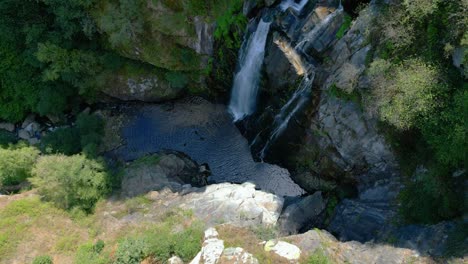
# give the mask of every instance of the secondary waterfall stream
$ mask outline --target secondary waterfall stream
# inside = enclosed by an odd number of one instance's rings
[[[265,145],[260,152],[259,156],[262,161],[265,157],[265,155],[272,142],[276,140],[279,135],[281,135],[287,127],[292,117],[309,101],[311,94],[311,89],[315,75],[313,72],[310,77],[306,75],[301,82],[297,90],[293,94],[286,104],[281,108],[279,113],[275,117],[272,131]]]
[[[295,0],[284,0],[280,5],[281,10],[284,11],[288,9],[289,8],[291,8],[297,12],[301,12],[304,7],[308,2],[310,0],[299,0],[299,2],[298,2]]]
[[[235,121],[241,120],[247,116],[252,114],[255,110],[257,98],[261,67],[263,63],[266,42],[270,27],[270,23],[260,20],[256,30],[243,46],[240,52],[238,65],[239,64],[240,71],[235,76],[232,90],[231,99],[229,106],[229,110],[233,116]]]

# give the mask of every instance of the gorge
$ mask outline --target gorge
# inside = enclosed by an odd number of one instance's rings
[[[65,4],[60,1],[39,0],[32,3],[7,2],[0,4],[0,27],[4,40],[0,50],[0,263],[126,263],[245,263],[465,263],[468,249],[466,214],[466,117],[466,22],[467,1],[347,0],[226,0],[75,1]],[[43,257],[51,262],[37,262]]]

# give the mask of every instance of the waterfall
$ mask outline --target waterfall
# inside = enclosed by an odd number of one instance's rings
[[[273,125],[273,129],[264,147],[260,152],[260,159],[263,160],[266,152],[270,146],[276,139],[280,135],[282,134],[287,127],[292,117],[308,102],[311,92],[310,90],[316,73],[312,73],[310,77],[306,75],[301,82],[298,88],[276,116]]]
[[[263,63],[266,42],[269,31],[270,24],[260,20],[256,30],[243,46],[240,52],[239,59],[239,64],[240,70],[235,76],[232,90],[231,99],[229,106],[229,110],[233,116],[235,121],[241,120],[255,111],[261,67]]]
[[[280,5],[280,7],[282,11],[286,11],[289,8],[291,8],[297,12],[300,13],[309,0],[299,0],[299,2],[296,1],[298,0],[284,0]]]

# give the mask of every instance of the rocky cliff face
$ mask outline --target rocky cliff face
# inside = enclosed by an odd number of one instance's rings
[[[372,57],[368,30],[375,17],[379,15],[379,6],[374,0],[354,20],[350,25],[345,25],[345,14],[338,6],[338,1],[310,1],[301,12],[291,9],[282,12],[274,8],[260,12],[258,16],[268,17],[273,21],[270,35],[266,50],[261,101],[256,115],[244,122],[241,126],[252,143],[254,156],[258,153],[257,144],[266,144],[262,133],[273,121],[278,110],[288,99],[298,86],[298,81],[302,78],[298,73],[297,66],[284,46],[294,46],[300,57],[316,76],[312,89],[313,98],[309,102],[308,107],[293,117],[284,133],[278,138],[267,153],[266,160],[281,163],[293,171],[291,178],[309,193],[319,190],[340,193],[348,192],[344,186],[355,186],[354,194],[340,202],[331,216],[327,229],[341,239],[365,242],[370,240],[381,241],[396,240],[399,245],[420,244],[423,252],[440,255],[441,250],[427,245],[433,242],[421,242],[420,238],[435,230],[441,233],[448,233],[453,227],[450,223],[426,228],[419,226],[409,227],[413,231],[393,225],[398,221],[397,208],[397,196],[402,186],[398,164],[390,147],[379,130],[377,120],[363,110],[363,95],[369,92],[368,78],[366,74],[367,63]]]
[[[127,6],[123,2],[103,1],[93,15],[97,23],[98,29],[105,34],[110,47],[123,56],[144,63],[146,68],[131,72],[127,70],[120,71],[113,80],[109,80],[103,92],[112,97],[122,100],[134,100],[156,102],[173,99],[189,87],[194,88],[205,85],[205,77],[206,71],[209,66],[209,57],[213,54],[215,21],[232,7],[233,1],[213,1],[205,2],[184,0],[168,1],[152,1],[148,0]]]

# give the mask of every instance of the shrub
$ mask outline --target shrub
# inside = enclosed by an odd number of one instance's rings
[[[83,113],[78,115],[75,127],[60,128],[42,138],[41,148],[46,153],[54,153],[52,154],[61,153],[67,155],[71,155],[79,153],[84,150],[86,154],[94,156],[97,148],[101,141],[104,129],[104,124],[102,119],[96,115],[84,114]]]
[[[78,249],[75,256],[74,261],[75,264],[106,264],[110,262],[108,256],[106,255],[101,255],[101,253],[105,245],[103,241],[99,240],[96,244],[88,243],[81,245]]]
[[[17,142],[16,136],[12,133],[8,132],[9,131],[0,130],[0,147],[3,146],[7,146],[8,144],[12,144]]]
[[[32,263],[35,264],[53,264],[53,261],[51,257],[47,255],[43,255],[45,256],[39,256],[35,257]]]
[[[434,223],[446,219],[450,219],[460,214],[464,203],[459,204],[463,199],[462,191],[458,191],[451,181],[446,179],[447,172],[439,169],[433,169],[428,172],[420,173],[415,176],[410,182],[406,184],[405,189],[401,192],[399,197],[400,203],[400,212],[404,217],[406,221],[410,223],[415,222],[429,224]]]
[[[120,242],[116,253],[116,258],[114,264],[139,264],[148,254],[149,249],[147,243],[141,238],[128,238]]]
[[[61,153],[67,155],[71,155],[79,153],[81,150],[81,146],[79,138],[80,138],[79,131],[75,128],[60,128],[46,135],[41,141],[41,148],[43,152],[51,154],[56,153]]]
[[[4,149],[0,148],[0,187],[5,186],[17,185],[25,180],[31,176],[31,170],[35,162],[39,155],[39,151],[33,147],[21,147],[17,148],[12,148]]]
[[[337,38],[340,39],[342,38],[350,27],[352,22],[352,17],[350,15],[346,14],[345,14],[344,18],[344,22],[343,23],[337,32],[336,35]]]
[[[317,249],[308,259],[307,263],[310,264],[330,264],[332,263],[326,254],[321,249]]]
[[[369,71],[373,85],[373,91],[371,103],[376,105],[381,119],[388,122],[398,128],[404,130],[416,126],[419,118],[428,114],[435,108],[437,100],[437,93],[444,89],[445,84],[440,81],[440,77],[437,68],[418,59],[410,59],[398,65],[390,65],[380,60],[373,62],[370,67]]]
[[[53,155],[40,158],[33,170],[33,175],[31,181],[45,200],[53,202],[58,208],[69,209],[77,207],[87,211],[91,210],[96,202],[108,192],[108,179],[106,170],[102,162],[89,159],[82,155],[67,156],[61,155]]]

